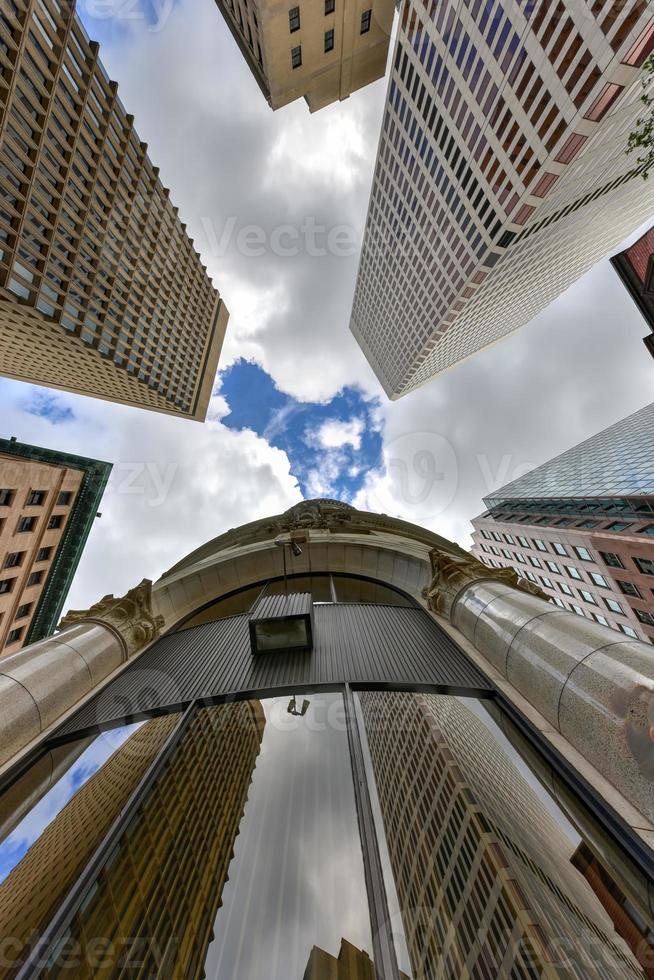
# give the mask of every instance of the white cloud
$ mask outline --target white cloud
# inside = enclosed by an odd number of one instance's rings
[[[202,424],[62,393],[56,395],[57,404],[74,410],[74,420],[60,425],[28,412],[33,395],[39,390],[19,383],[3,382],[1,396],[5,429],[21,441],[114,462],[114,468],[101,505],[102,519],[96,520],[80,564],[66,608],[84,608],[109,591],[119,595],[145,577],[155,578],[194,548],[226,530],[256,518],[283,511],[301,498],[287,455],[250,431],[232,432],[220,422],[228,407],[220,394],[212,399],[212,420]]]
[[[341,448],[348,445],[358,451],[361,447],[361,441],[365,426],[363,418],[353,418],[348,421],[333,419],[327,420],[321,424],[315,434],[307,436],[311,443],[315,442],[326,449],[332,449]]]

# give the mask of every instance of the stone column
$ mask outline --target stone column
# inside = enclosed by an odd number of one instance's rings
[[[151,605],[151,582],[145,580],[121,598],[106,596],[89,610],[69,612],[59,625],[60,633],[28,646],[13,654],[0,659],[0,767],[4,765],[55,723],[63,715],[94,690],[123,663],[137,654],[159,636],[162,619],[153,615]]]
[[[447,617],[473,645],[541,714],[544,718],[634,805],[649,820],[654,822],[654,651],[651,646],[561,609],[530,590],[517,589],[501,569],[499,574],[473,559],[460,561],[452,556],[433,555],[434,578],[427,597],[433,610]]]

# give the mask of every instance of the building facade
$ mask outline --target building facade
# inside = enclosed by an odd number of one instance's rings
[[[14,439],[0,439],[0,656],[16,652],[24,645],[51,635],[55,628],[96,515],[112,468],[111,464],[19,443]]]
[[[303,97],[312,113],[334,102],[346,99],[353,92],[382,77],[385,73],[394,12],[394,0],[321,0],[316,4],[299,2],[295,5],[281,5],[264,0],[216,0],[217,5],[269,105],[275,110]]]
[[[350,326],[389,397],[396,399],[524,324],[650,216],[654,206],[653,191],[624,149],[641,107],[641,66],[654,45],[654,19],[647,0],[631,0],[622,4],[571,0],[504,3],[482,0],[425,5],[409,0],[404,4],[389,84]]]
[[[186,556],[158,580],[65,616],[56,635],[7,658],[0,681],[0,977],[91,978],[119,975],[265,980],[419,980],[424,977],[571,978],[651,977],[654,879],[654,799],[650,736],[654,671],[649,647],[558,609],[507,570],[491,570],[434,532],[330,500],[314,500],[229,531]],[[312,626],[309,643],[295,643],[308,604]],[[76,655],[79,667],[47,672],[46,663]]]
[[[136,131],[98,57],[98,45],[88,39],[72,4],[46,0],[15,0],[1,16],[0,135],[0,327],[3,337],[0,372],[8,377],[198,420],[205,418],[229,314],[208,275]]]
[[[644,339],[644,344],[654,358],[654,227],[650,229],[628,248],[611,257],[611,263],[640,310],[651,332]]]
[[[654,643],[654,416],[653,403],[484,498],[488,511],[473,520],[473,554],[489,566],[514,568],[519,575],[542,588],[557,605],[628,635]]]

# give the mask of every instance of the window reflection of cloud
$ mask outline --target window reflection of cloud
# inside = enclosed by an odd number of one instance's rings
[[[80,788],[86,783],[143,723],[139,723],[101,733],[83,753],[26,815],[17,826],[0,845],[0,884],[4,881],[13,868],[17,866],[32,846]]]
[[[274,701],[263,701],[267,723],[229,873],[215,925],[215,939],[209,949],[205,969],[208,980],[231,980],[235,976],[256,980],[279,980],[302,976],[314,944],[337,956],[342,937],[371,954],[370,927],[346,731],[332,720],[331,706],[341,695],[310,696],[311,705],[307,717],[286,726]]]

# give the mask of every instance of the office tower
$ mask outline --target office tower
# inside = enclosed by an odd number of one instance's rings
[[[55,628],[96,515],[112,468],[111,464],[20,443],[14,439],[0,439],[0,655],[15,652],[24,645],[51,635]]]
[[[404,4],[384,114],[351,320],[352,330],[389,397],[396,399],[430,380],[434,376],[523,325],[653,213],[654,185],[643,181],[633,157],[626,156],[627,137],[640,112],[640,68],[654,45],[654,16],[646,0],[619,4],[588,0],[501,2],[474,0],[423,6],[410,0]]]
[[[322,498],[235,528],[196,548],[158,579],[64,617],[59,633],[19,652],[20,666],[0,673],[0,868],[0,938],[0,976],[95,979],[130,972],[140,976],[261,980],[370,978],[431,977],[642,978],[650,947],[640,948],[627,920],[653,934],[651,832],[654,820],[651,737],[654,679],[651,647],[559,610],[521,586],[513,573],[487,567],[431,530]],[[578,861],[581,843],[592,865],[592,878]],[[67,673],[51,669],[65,646]],[[606,892],[624,897],[612,906]]]
[[[194,419],[205,419],[228,315],[151,161],[100,60],[97,44],[88,39],[71,3],[60,4],[52,0],[17,0],[6,7],[0,26],[2,65],[0,72],[0,324],[3,340],[0,356],[0,373],[8,377]]]
[[[277,4],[263,0],[215,0],[237,44],[269,105],[274,110],[303,97],[313,113],[382,77],[385,72],[394,11],[394,0],[319,0],[315,3]]]
[[[150,921],[145,943],[132,953],[160,975],[200,977],[232,855],[266,723],[259,702],[246,702],[211,708],[196,715],[160,780],[143,802],[140,819],[109,863],[74,927],[83,951],[92,950],[100,935],[114,940],[114,962],[124,957],[136,940],[145,913]],[[24,939],[31,929],[39,929],[79,874],[180,720],[174,714],[147,721],[119,747],[70,799],[0,886],[0,935]],[[94,971],[93,976],[109,974],[112,954],[104,949],[105,970]],[[169,973],[167,965],[175,961],[177,971]],[[45,895],[39,881],[47,882],[49,890]]]
[[[570,864],[575,847],[539,795],[489,729],[483,710],[457,699],[406,693],[364,692],[360,696],[388,851],[414,977],[435,977],[444,963],[446,976],[530,977],[535,976],[597,977],[642,976],[621,942],[613,937],[613,920],[597,907],[592,890]]]
[[[644,338],[644,344],[654,358],[654,227],[651,228],[632,245],[626,249],[611,257],[611,263],[643,315],[651,333]]]
[[[654,402],[485,497],[486,512],[473,520],[473,554],[490,566],[515,568],[520,575],[541,587],[560,606],[631,636],[654,643]]]
[[[312,949],[303,980],[376,980],[374,965],[367,953],[358,949],[346,940],[342,939],[338,956],[334,956],[316,946]],[[407,980],[406,974],[400,973],[401,980]]]

